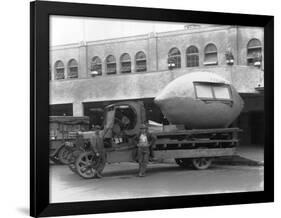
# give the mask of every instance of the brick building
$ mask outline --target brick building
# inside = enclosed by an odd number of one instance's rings
[[[80,116],[85,115],[90,116],[92,124],[102,124],[101,109],[110,103],[123,100],[138,99],[144,102],[149,118],[161,123],[163,118],[160,111],[153,103],[153,99],[161,89],[174,79],[184,74],[196,71],[205,71],[217,73],[231,82],[236,88],[246,103],[243,112],[234,124],[244,130],[241,136],[242,144],[264,144],[264,133],[263,128],[264,124],[263,69],[263,57],[264,33],[262,28],[229,26],[205,25],[187,25],[183,30],[155,33],[126,37],[55,46],[50,49],[50,115],[67,115]]]

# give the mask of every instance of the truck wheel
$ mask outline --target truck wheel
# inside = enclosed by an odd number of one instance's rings
[[[212,163],[212,158],[202,157],[200,158],[196,158],[192,159],[192,163],[194,168],[198,170],[204,170],[208,168],[209,168]]]
[[[75,150],[68,155],[69,164],[68,165],[69,168],[72,172],[77,173],[76,166],[75,167],[75,162],[78,157],[82,152],[83,154],[83,151],[79,149]]]
[[[184,158],[177,158],[179,159],[175,159],[175,161],[180,167],[184,168],[188,168],[189,167],[191,163],[190,159]]]
[[[68,158],[70,151],[64,147],[63,147],[59,150],[58,155],[58,157],[59,161],[63,164],[68,164],[69,162]]]
[[[49,156],[49,160],[50,164],[61,164],[61,163],[57,158],[53,156]]]
[[[81,177],[86,179],[90,179],[95,177],[95,172],[97,167],[99,163],[99,159],[94,153],[90,151],[91,152],[85,152],[79,155],[75,162],[75,167],[77,172]]]

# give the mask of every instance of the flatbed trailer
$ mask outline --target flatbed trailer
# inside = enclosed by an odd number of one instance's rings
[[[89,130],[89,124],[90,122],[89,117],[85,116],[50,116],[49,119],[49,148],[50,152],[49,157],[51,162],[64,164],[68,164],[68,156],[71,149],[68,145],[72,144],[76,139],[76,132],[81,131],[85,131]]]
[[[236,148],[239,145],[238,134],[241,130],[238,128],[222,128],[220,129],[208,129],[188,130],[168,131],[154,132],[153,134],[156,139],[154,146],[153,145],[154,160],[161,162],[167,159],[175,159],[177,163],[182,162],[186,162],[196,158],[206,158],[210,159],[215,157],[230,156],[234,155]],[[125,146],[113,147],[106,149],[108,163],[131,162],[136,161],[136,151],[137,149],[135,145],[129,145]]]
[[[238,128],[222,128],[220,129],[208,129],[186,130],[181,130],[170,132],[160,132],[155,134],[156,138],[154,149],[154,154],[155,158],[159,161],[167,159],[175,159],[176,163],[183,167],[188,166],[190,162],[198,169],[207,169],[211,164],[212,159],[217,157],[228,156],[232,156],[235,154],[236,148],[239,145],[238,134],[241,130]]]
[[[239,142],[238,137],[238,132],[241,131],[239,128],[223,128],[219,129],[208,129],[186,130],[181,130],[169,132],[161,132],[155,133],[156,140],[154,148],[156,151],[167,150],[186,150],[200,148],[204,147],[205,148],[213,149],[228,148],[232,148],[237,146]]]

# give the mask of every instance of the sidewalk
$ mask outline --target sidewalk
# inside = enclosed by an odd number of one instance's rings
[[[264,147],[259,145],[253,145],[249,146],[245,145],[239,145],[241,146],[237,147],[237,152],[236,150],[237,155],[238,155],[244,158],[261,163],[265,162],[264,161]]]
[[[256,146],[252,145],[250,146],[244,145],[240,145],[237,149],[234,156],[228,157],[221,157],[215,160],[214,162],[218,164],[238,165],[257,166],[263,166],[264,162],[264,150],[263,146]]]

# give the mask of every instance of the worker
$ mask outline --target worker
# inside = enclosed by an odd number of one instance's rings
[[[97,159],[98,159],[98,163],[95,169],[95,178],[102,178],[102,172],[104,168],[106,160],[106,152],[105,152],[103,140],[102,135],[102,131],[98,130],[96,130],[94,134],[91,138],[90,140],[91,146],[92,149],[95,154]]]
[[[130,123],[130,119],[126,116],[123,114],[122,119],[121,117],[122,127],[123,129],[127,129]]]
[[[129,128],[130,123],[130,119],[125,115],[121,112],[120,113],[119,111],[118,116],[115,117],[115,121],[112,130],[113,134],[113,138],[116,144],[123,143],[121,142],[127,141],[127,139],[125,131],[126,130]],[[120,119],[116,117],[121,117],[121,119]]]
[[[141,177],[145,176],[147,166],[152,149],[153,144],[154,146],[155,139],[152,134],[148,132],[148,129],[146,125],[144,124],[143,123],[140,129],[140,133],[137,137],[137,154],[139,166],[139,171],[138,176]]]

